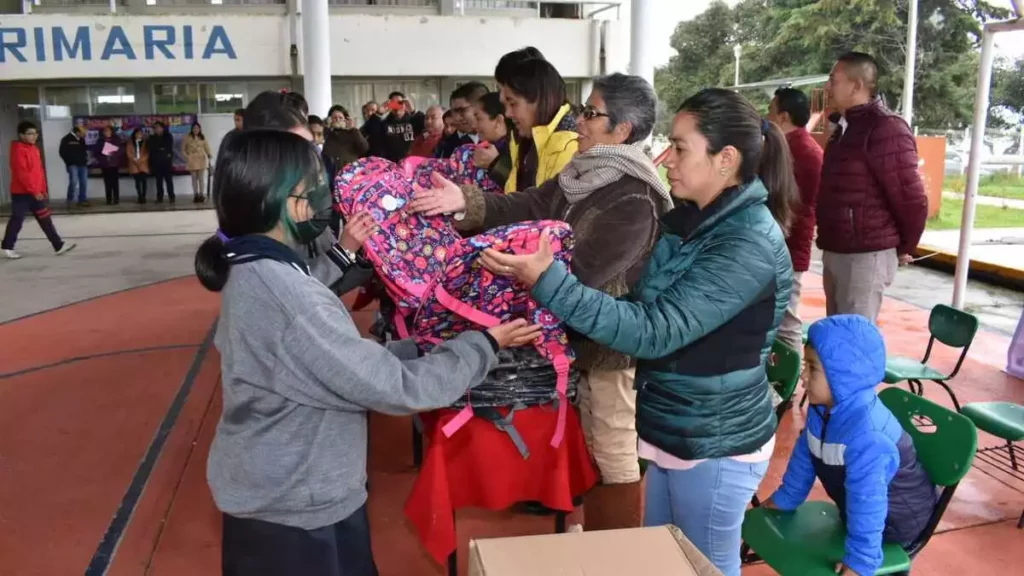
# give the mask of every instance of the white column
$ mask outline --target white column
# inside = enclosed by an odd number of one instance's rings
[[[594,85],[594,79],[590,78],[582,79],[581,85],[581,89],[580,100],[581,104],[586,102],[589,97],[593,91]],[[1024,127],[1022,127],[1022,138],[1024,138]]]
[[[982,152],[989,102],[994,54],[994,41],[995,31],[989,26],[984,26],[979,76],[974,107],[975,116],[972,128],[971,144],[964,201],[957,259],[955,270],[952,307],[963,310],[967,286],[970,258],[971,239],[974,225],[977,192],[979,183]]]
[[[320,116],[325,115],[332,104],[331,71],[331,46],[329,30],[329,14],[328,3],[324,0],[301,0],[303,94],[309,105],[310,113]]]
[[[913,111],[916,65],[916,52],[918,20],[918,0],[910,0],[909,4],[908,21],[907,46],[903,95],[902,116],[909,126],[913,126]]]
[[[657,41],[654,31],[656,15],[656,0],[631,0],[631,52],[629,69],[630,74],[642,77],[653,85],[655,69],[653,43]]]

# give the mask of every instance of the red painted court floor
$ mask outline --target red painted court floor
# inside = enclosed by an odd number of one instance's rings
[[[106,296],[0,325],[0,531],[0,575],[218,575],[220,520],[205,481],[206,456],[220,412],[219,357],[208,341],[218,308],[218,299],[201,288],[194,279],[186,278]],[[989,469],[974,468],[960,486],[936,536],[914,563],[914,575],[979,574],[1005,573],[1020,563],[1024,532],[1014,527],[1024,505],[1024,487]],[[414,479],[408,418],[372,417],[370,514],[377,560],[382,576],[435,575],[445,572],[424,554],[403,515],[403,506]],[[962,401],[1005,400],[1024,402],[1024,383],[1003,373],[1008,338],[982,331],[953,387]],[[461,559],[470,538],[549,533],[551,519],[467,509],[457,514]],[[919,357],[927,340],[927,311],[902,302],[887,300],[880,320],[891,352]],[[791,410],[781,424],[775,457],[760,494],[766,497],[778,483],[803,416]],[[805,319],[823,316],[824,302],[818,276],[807,276],[803,308]],[[956,354],[943,350],[937,355],[937,367],[952,367]],[[926,389],[927,397],[948,404],[945,394],[935,386]],[[765,566],[746,567],[743,574],[771,574]],[[364,329],[370,322],[370,311],[355,314]],[[997,442],[983,435],[979,444],[987,447]],[[825,498],[819,488],[812,497]]]

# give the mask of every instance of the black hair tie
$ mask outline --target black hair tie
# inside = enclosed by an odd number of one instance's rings
[[[766,119],[762,119],[761,128],[761,132],[762,136],[767,136],[771,129],[771,125],[770,121]]]

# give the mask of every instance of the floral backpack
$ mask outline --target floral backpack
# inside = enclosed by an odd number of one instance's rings
[[[558,422],[551,444],[558,447],[564,434],[570,366],[574,358],[564,330],[556,318],[530,298],[528,289],[510,278],[492,274],[481,266],[478,257],[486,247],[512,253],[531,253],[537,250],[541,232],[546,228],[552,230],[552,245],[557,259],[569,264],[573,242],[571,230],[567,224],[555,221],[525,222],[497,228],[470,238],[462,239],[445,216],[427,217],[410,214],[402,209],[413,197],[413,182],[403,171],[387,160],[365,159],[347,165],[337,176],[335,184],[335,208],[347,216],[367,209],[380,226],[364,245],[364,251],[396,307],[395,326],[400,338],[413,337],[422,351],[428,351],[441,342],[467,330],[486,328],[521,317],[542,326],[542,335],[534,347],[555,367],[558,398]],[[474,416],[470,401],[442,431],[450,437]]]
[[[498,193],[503,193],[503,188],[494,181],[489,175],[488,170],[476,166],[473,162],[473,155],[476,145],[471,143],[458,147],[451,157],[443,159],[415,157],[405,158],[400,164],[401,170],[418,185],[424,188],[429,188],[433,187],[430,175],[434,172],[438,172],[447,179],[459,185],[472,184],[478,186],[483,192]]]

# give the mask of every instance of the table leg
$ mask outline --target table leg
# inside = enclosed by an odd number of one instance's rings
[[[448,576],[458,576],[457,555],[457,549],[449,555],[447,562],[447,572]]]
[[[412,436],[412,448],[414,465],[417,469],[421,467],[423,459],[423,439],[422,435],[414,423],[411,428]]]

